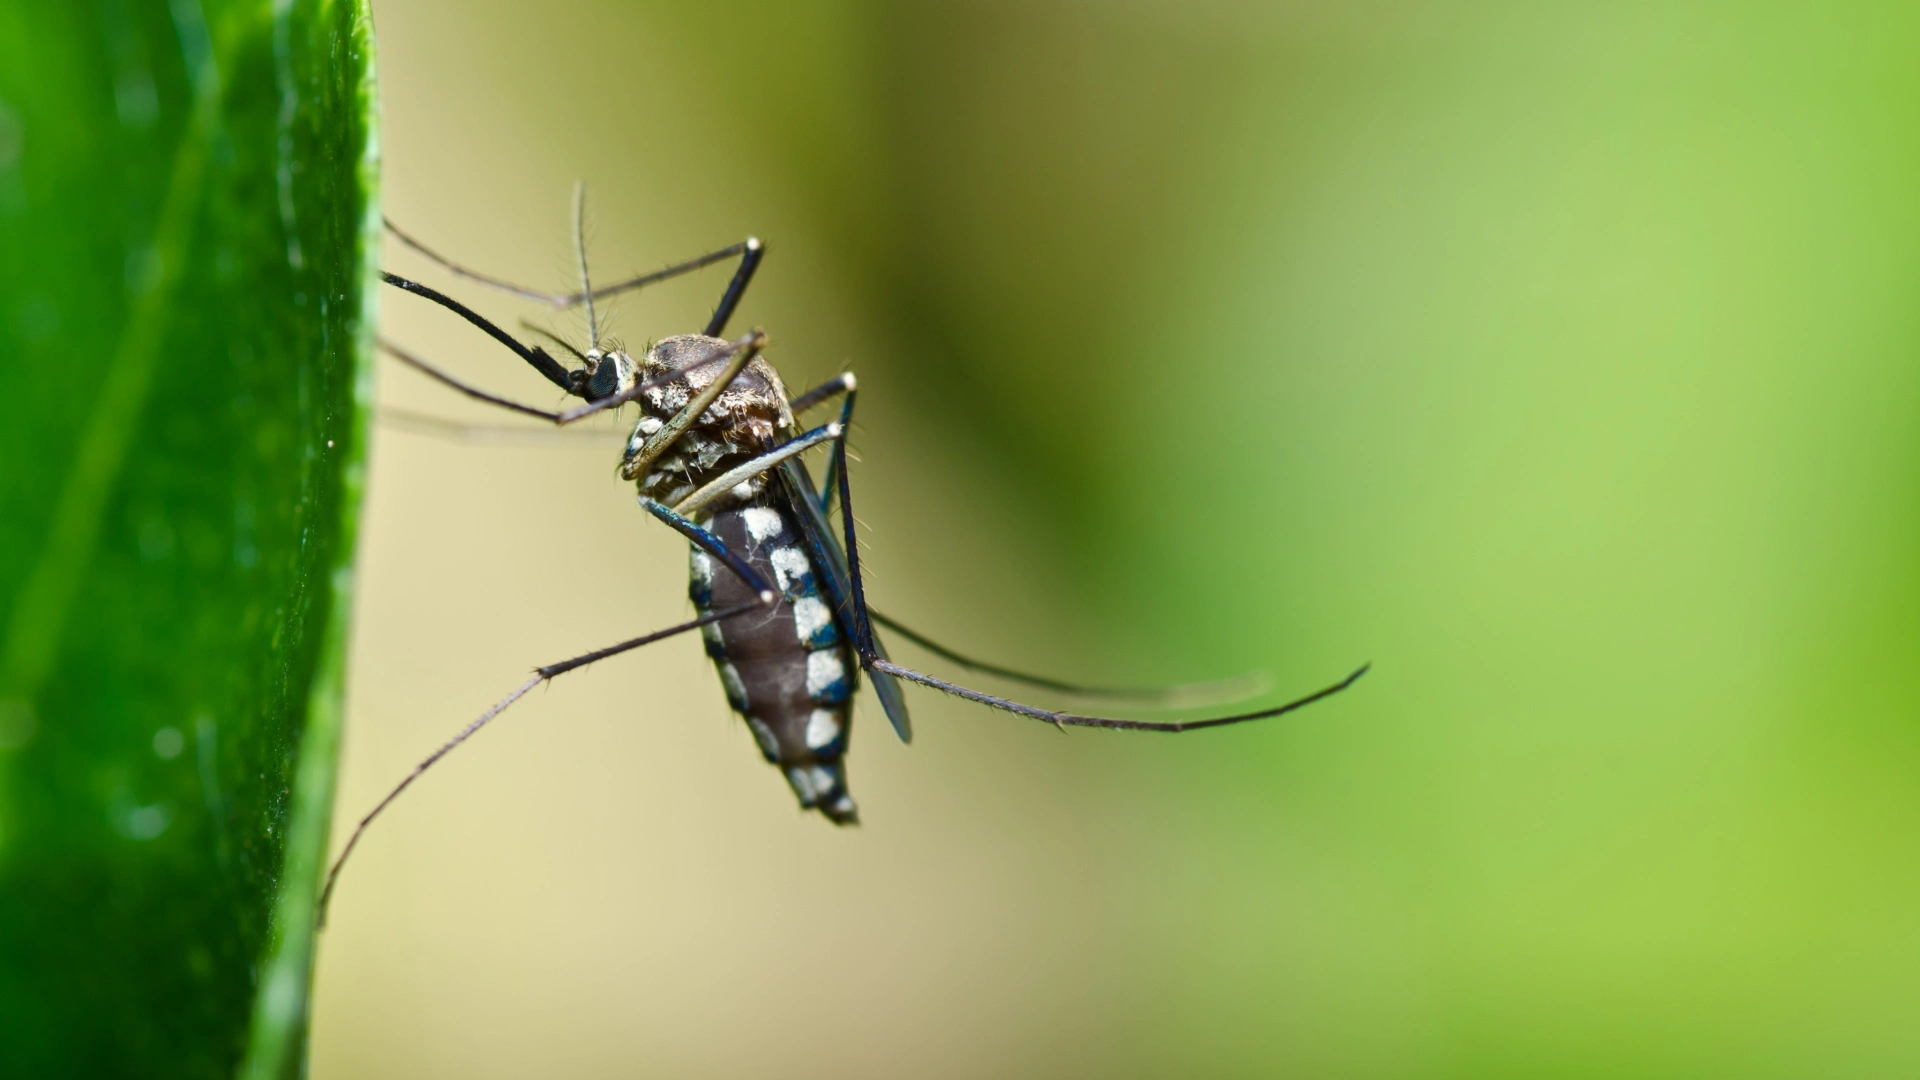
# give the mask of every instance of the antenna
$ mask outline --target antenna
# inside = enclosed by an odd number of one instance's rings
[[[582,292],[584,296],[589,329],[590,349],[597,352],[599,347],[598,326],[589,274],[584,235],[585,191],[584,180],[576,183],[574,197],[574,227],[577,258]]]

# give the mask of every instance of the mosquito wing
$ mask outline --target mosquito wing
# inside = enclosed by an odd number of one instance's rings
[[[853,615],[851,580],[844,553],[824,510],[815,496],[811,479],[803,463],[795,458],[780,465],[780,474],[787,489],[788,500],[800,525],[843,634],[857,646],[859,638]],[[892,726],[903,743],[911,741],[911,723],[901,687],[894,677],[883,672],[869,671],[868,675]],[[886,650],[876,636],[872,640],[873,650],[883,658],[887,658]]]

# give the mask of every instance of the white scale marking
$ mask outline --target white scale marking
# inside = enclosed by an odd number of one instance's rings
[[[836,649],[823,649],[810,652],[807,659],[806,688],[810,696],[818,696],[844,679],[844,667]]]
[[[797,583],[811,574],[811,566],[805,554],[797,547],[784,547],[771,550],[768,555],[775,572],[777,583],[783,592],[790,592],[797,588]]]
[[[756,717],[748,716],[746,721],[765,756],[775,759],[779,757],[779,748],[775,734],[765,722]]]
[[[691,549],[691,567],[693,575],[704,588],[711,590],[715,579],[715,565],[711,557],[704,551],[696,547]]]
[[[741,512],[750,534],[754,541],[763,542],[782,535],[784,527],[780,514],[775,510],[765,507],[747,507]]]
[[[836,785],[836,779],[831,770],[821,766],[815,766],[811,768],[811,779],[816,796],[823,796],[832,791]]]
[[[814,804],[817,798],[817,794],[812,782],[812,778],[806,769],[796,767],[787,770],[787,776],[791,785],[803,803],[810,806]]]
[[[722,661],[716,664],[730,703],[730,705],[746,706],[748,700],[746,690],[738,670],[732,662]]]
[[[810,749],[818,750],[830,745],[838,739],[841,731],[840,721],[835,709],[816,709],[811,712],[805,733],[805,740]]]
[[[831,622],[831,611],[820,597],[809,596],[793,601],[793,608],[796,636],[802,645],[810,643],[818,632]]]

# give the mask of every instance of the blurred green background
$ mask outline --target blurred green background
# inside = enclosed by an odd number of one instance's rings
[[[957,647],[1086,680],[1184,680],[1266,668],[1279,700],[1375,661],[1353,693],[1280,722],[1180,738],[1072,734],[920,693],[911,750],[863,703],[850,775],[867,824],[843,833],[801,814],[730,714],[696,641],[675,641],[558,681],[417,787],[360,849],[320,951],[315,1076],[1910,1076],[1920,1072],[1920,731],[1920,10],[1911,4],[773,3],[377,2],[389,216],[484,269],[559,287],[567,282],[569,185],[589,182],[600,272],[639,271],[756,233],[772,253],[739,323],[767,326],[790,386],[853,366],[864,390],[855,477],[878,605]],[[376,434],[338,833],[440,740],[541,664],[684,617],[684,545],[644,519],[612,472],[618,445],[462,446],[388,428]],[[544,403],[551,390],[451,317],[390,291],[384,333],[500,391]],[[632,345],[699,326],[725,278],[717,272],[618,304],[612,327]],[[455,418],[487,415],[389,365],[382,400]],[[500,318],[540,313],[449,284]],[[392,243],[385,265],[447,284]]]

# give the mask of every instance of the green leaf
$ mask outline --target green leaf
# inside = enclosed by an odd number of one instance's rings
[[[376,210],[370,27],[363,3],[346,0],[27,1],[0,6],[0,1076],[291,1076],[302,1071],[316,891],[330,814],[369,375]]]

